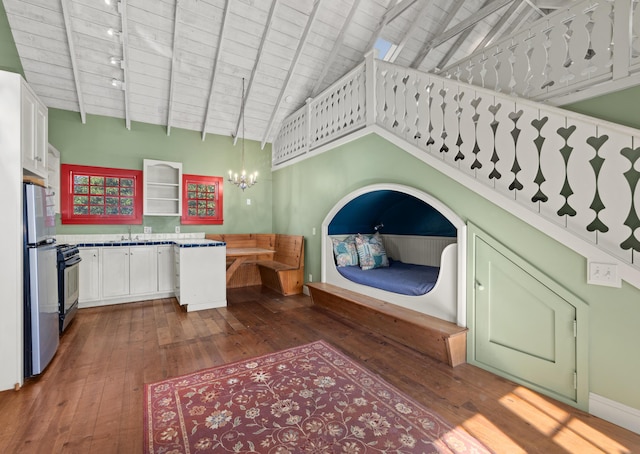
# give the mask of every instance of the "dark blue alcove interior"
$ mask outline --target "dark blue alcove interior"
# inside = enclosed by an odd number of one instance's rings
[[[453,224],[434,208],[420,199],[406,193],[390,190],[378,190],[361,195],[347,203],[334,217],[328,227],[328,234],[333,235],[356,233],[374,233],[374,226],[381,224],[385,225],[379,232],[385,234],[435,236],[456,237],[457,231]]]

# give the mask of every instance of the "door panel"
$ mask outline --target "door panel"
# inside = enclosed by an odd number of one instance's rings
[[[476,237],[475,268],[476,272],[475,305],[476,320],[475,327],[475,359],[499,372],[544,389],[553,394],[576,401],[577,395],[575,384],[576,358],[576,344],[574,325],[576,318],[576,308],[535,278],[481,239]]]

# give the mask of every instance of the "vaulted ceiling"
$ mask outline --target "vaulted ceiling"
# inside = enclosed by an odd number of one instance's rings
[[[539,18],[551,9],[567,5],[566,0],[167,0],[3,0],[27,81],[48,107],[79,112],[82,122],[91,121],[87,114],[122,118],[125,126],[130,127],[132,121],[165,125],[169,134],[172,128],[183,128],[207,134],[237,135],[265,143],[272,141],[283,119],[358,64],[381,38],[393,47],[382,58],[425,71],[441,68]],[[243,136],[242,111],[243,77],[245,100]]]

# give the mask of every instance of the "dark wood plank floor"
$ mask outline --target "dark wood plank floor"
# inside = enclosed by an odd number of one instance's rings
[[[143,450],[143,384],[237,360],[263,354],[321,339],[327,341],[455,425],[462,427],[492,450],[501,453],[592,453],[640,453],[640,436],[466,364],[453,369],[416,352],[313,307],[307,296],[282,297],[265,288],[253,287],[228,291],[228,308],[190,313],[184,312],[173,298],[81,310],[63,338],[58,353],[42,377],[29,380],[21,390],[0,392],[0,453],[137,453]]]

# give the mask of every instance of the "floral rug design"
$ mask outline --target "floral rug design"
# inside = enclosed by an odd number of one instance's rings
[[[167,454],[212,452],[219,453],[328,453],[356,454],[363,453],[488,453],[487,449],[465,432],[452,427],[438,416],[354,362],[323,341],[312,343],[263,356],[228,364],[187,375],[145,385],[145,453]]]

